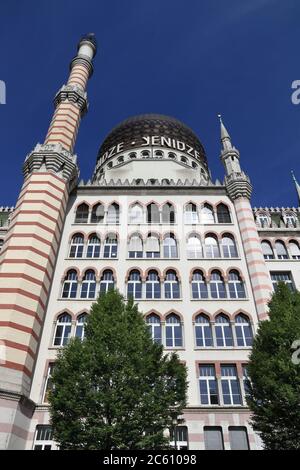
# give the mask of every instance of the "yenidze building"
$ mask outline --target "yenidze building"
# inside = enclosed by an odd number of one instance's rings
[[[250,414],[246,404],[247,361],[259,322],[267,318],[267,303],[277,282],[283,279],[291,289],[300,288],[299,208],[252,208],[250,201],[252,186],[248,176],[242,169],[240,155],[221,120],[221,158],[225,171],[224,183],[213,181],[203,146],[195,133],[183,123],[172,117],[156,114],[147,114],[131,117],[115,127],[100,146],[93,174],[88,182],[81,181],[74,147],[80,123],[88,108],[86,89],[97,47],[94,35],[89,34],[80,39],[77,54],[71,62],[69,79],[54,97],[55,110],[44,144],[38,144],[26,158],[23,166],[24,180],[15,208],[0,207],[0,449],[55,449],[49,418],[47,397],[58,350],[74,336],[83,338],[85,321],[92,303],[100,293],[116,287],[126,298],[133,296],[144,315],[154,340],[163,344],[166,352],[176,350],[188,368],[188,405],[178,423],[176,441],[177,448],[202,449],[260,449],[262,443],[250,426]]]

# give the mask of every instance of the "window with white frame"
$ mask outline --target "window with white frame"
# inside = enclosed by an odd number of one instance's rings
[[[178,450],[188,450],[188,430],[187,426],[176,426],[175,429],[173,428],[170,429],[170,446],[177,449]]]
[[[116,203],[111,203],[113,204],[109,205],[107,215],[107,223],[110,224],[118,224],[119,222],[119,215],[120,210],[119,209],[119,205]]]
[[[212,347],[213,345],[213,341],[212,330],[210,322],[208,317],[202,314],[196,316],[195,323],[195,334],[196,346],[199,347]]]
[[[84,244],[84,238],[82,234],[78,233],[74,235],[73,236],[71,241],[70,248],[69,257],[72,258],[82,258],[83,254]]]
[[[282,241],[278,240],[275,242],[275,246],[278,260],[279,259],[288,259],[288,254],[285,245]]]
[[[277,286],[279,282],[283,282],[289,287],[291,291],[294,291],[295,290],[294,283],[292,277],[291,272],[271,272],[271,278],[274,290]]]
[[[143,207],[139,204],[134,204],[134,205],[130,207],[129,214],[129,223],[132,224],[142,224],[144,221]]]
[[[300,259],[300,250],[298,242],[294,240],[290,240],[292,241],[289,241],[289,248],[292,259]]]
[[[64,313],[60,315],[59,316],[56,322],[56,325],[54,339],[54,343],[53,341],[54,346],[65,346],[68,342],[70,338],[71,333],[72,321],[71,314],[70,316],[68,313]]]
[[[87,314],[85,313],[78,315],[76,322],[75,337],[80,338],[78,339],[82,340],[84,339],[85,331],[85,325],[87,318]]]
[[[195,259],[202,258],[203,254],[201,242],[200,238],[196,235],[190,235],[188,239],[187,246],[187,257],[190,258]]]
[[[222,237],[222,246],[223,256],[226,258],[232,258],[237,257],[237,251],[235,242],[233,236],[229,234],[224,234]]]
[[[228,280],[228,284],[229,294],[230,298],[236,299],[237,298],[241,299],[246,297],[244,282],[242,280],[238,271],[232,269],[229,273]]]
[[[94,271],[92,270],[87,270],[84,275],[82,282],[81,289],[80,298],[85,299],[94,299],[96,294],[96,276]]]
[[[129,274],[129,276],[127,286],[127,295],[128,299],[130,297],[134,299],[141,299],[142,297],[142,282],[140,272],[137,270],[132,270]]]
[[[109,234],[106,238],[105,240],[103,257],[106,258],[117,258],[118,248],[118,244],[117,239],[115,234]]]
[[[149,299],[157,299],[161,298],[161,286],[160,279],[156,270],[150,270],[146,279],[146,298]]]
[[[153,234],[148,234],[145,245],[146,258],[159,258],[160,256],[160,244],[158,236],[157,236]]]
[[[223,314],[220,314],[216,317],[215,328],[217,347],[232,347],[233,345],[233,340],[232,329],[230,323],[230,322],[227,316]]]
[[[200,405],[219,405],[218,386],[215,371],[215,366],[210,364],[199,364],[199,378],[200,400]]]
[[[153,313],[149,315],[148,315],[146,319],[147,324],[153,341],[159,343],[157,344],[162,344],[162,330],[161,321],[158,315],[157,315]]]
[[[249,321],[248,317],[242,314],[238,314],[235,318],[235,327],[237,343],[238,346],[247,347],[253,346],[252,345],[253,339],[253,335],[250,321]]]
[[[204,244],[205,252],[205,256],[208,258],[219,258],[220,256],[220,252],[218,243],[217,238],[213,235],[206,235],[205,238]]]
[[[213,224],[215,221],[213,209],[209,204],[204,204],[204,205],[201,209],[201,223],[204,224]]]
[[[37,425],[35,434],[33,450],[51,450],[53,445],[52,438],[53,440],[53,434],[52,427],[49,425]]]
[[[197,224],[199,221],[198,213],[196,204],[192,203],[188,203],[185,207],[184,212],[184,220],[185,224]]]
[[[137,234],[133,234],[130,238],[128,246],[128,254],[129,258],[142,258],[143,256],[143,243],[142,238]]]
[[[261,245],[263,253],[264,259],[273,259],[275,258],[272,246],[271,245],[267,240],[263,240],[261,243]]]
[[[166,328],[166,347],[182,347],[183,345],[182,325],[179,317],[175,314],[171,314],[167,316],[165,330]]]
[[[101,203],[97,203],[99,204],[94,205],[92,209],[91,218],[91,223],[103,223],[104,221],[104,217],[105,213],[104,211],[104,207]]]
[[[176,258],[178,257],[177,246],[176,240],[173,234],[169,234],[171,235],[166,236],[163,241],[163,256],[166,258]]]
[[[206,281],[202,271],[200,270],[194,270],[192,277],[192,283],[191,281],[192,291],[192,298],[195,299],[204,299],[208,298],[208,289]]]
[[[74,270],[69,270],[66,275],[63,285],[62,294],[62,298],[76,298],[77,294],[77,290],[78,282],[77,272]]]
[[[226,286],[225,285],[224,280],[221,274],[218,270],[213,270],[211,274],[210,281],[210,290],[211,296],[212,298],[216,298],[218,299],[227,298]]]
[[[180,293],[179,282],[175,271],[173,270],[168,270],[165,279],[164,284],[165,298],[168,299],[176,299],[180,298]]]
[[[105,270],[102,275],[100,282],[100,294],[105,293],[107,293],[109,289],[114,289],[114,285],[115,281],[114,279],[113,272],[110,270]]]
[[[100,254],[101,244],[99,237],[95,234],[93,234],[89,236],[87,248],[87,258],[100,258]]]
[[[241,405],[242,403],[240,386],[239,381],[237,374],[236,365],[221,365],[221,383],[223,399],[224,405]]]

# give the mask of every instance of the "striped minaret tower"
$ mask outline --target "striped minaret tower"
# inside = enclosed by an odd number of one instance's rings
[[[88,34],[80,40],[77,54],[70,64],[71,71],[68,82],[59,90],[54,99],[55,111],[44,144],[38,144],[32,152],[26,157],[23,169],[24,175],[24,183],[21,190],[0,257],[0,449],[24,449],[29,422],[34,410],[34,404],[28,399],[34,367],[58,250],[69,194],[77,183],[79,172],[73,150],[81,118],[86,112],[88,107],[86,90],[87,82],[93,71],[92,61],[96,53],[96,42],[93,34]]]
[[[264,260],[262,249],[250,202],[252,187],[249,178],[241,169],[239,160],[240,158],[238,150],[232,145],[230,137],[219,114],[221,129],[221,141],[222,145],[221,158],[226,170],[225,183],[228,194],[234,204],[249,272],[253,293],[257,311],[258,319],[263,320],[267,318],[267,304],[272,292],[272,286],[270,276]]]

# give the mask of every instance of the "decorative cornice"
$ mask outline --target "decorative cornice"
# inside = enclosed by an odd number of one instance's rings
[[[225,184],[229,197],[233,200],[243,197],[249,199],[251,198],[252,186],[249,177],[243,172],[238,173],[233,173],[229,175],[225,176]]]
[[[79,175],[79,169],[76,163],[77,159],[77,155],[73,155],[62,147],[58,142],[57,144],[47,144],[45,145],[37,144],[33,151],[27,155],[23,167],[23,171],[24,177],[27,177],[31,172],[52,171],[68,181],[69,188],[70,192],[76,186]]]
[[[238,150],[233,146],[233,147],[229,149],[225,149],[221,150],[221,160],[223,161],[227,159],[228,157],[235,156],[239,159],[240,159],[240,155]]]
[[[85,115],[88,109],[87,93],[82,90],[78,85],[63,85],[60,89],[55,96],[54,101],[54,105],[56,109],[59,103],[67,101],[76,104],[80,110],[81,116]]]
[[[186,179],[183,181],[179,179],[175,181],[173,179],[165,180],[151,179],[145,180],[141,178],[129,180],[127,179],[124,180],[118,179],[117,180],[111,179],[109,181],[104,178],[98,181],[94,180],[93,181],[89,180],[85,183],[82,179],[77,186],[82,187],[94,186],[99,187],[132,187],[139,188],[144,187],[159,188],[163,187],[167,188],[190,187],[197,187],[201,188],[212,187],[225,187],[217,179],[214,185],[212,181],[205,181],[205,185],[195,179],[190,180]]]

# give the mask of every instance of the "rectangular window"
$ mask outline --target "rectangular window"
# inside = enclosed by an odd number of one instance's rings
[[[51,450],[52,446],[52,429],[50,425],[38,425],[36,428],[36,433],[34,443],[34,450]]]
[[[233,427],[229,427],[229,434],[231,450],[249,450],[249,443],[248,438],[247,431],[246,427],[232,426]]]
[[[294,284],[292,277],[291,272],[270,272],[271,276],[271,278],[274,290],[280,281],[284,282],[290,289],[292,291],[296,290],[295,289]]]
[[[224,405],[240,405],[242,404],[240,387],[236,367],[235,365],[221,365],[221,382],[223,398]]]
[[[188,430],[187,426],[176,426],[175,431],[173,427],[170,430],[170,443],[171,447],[175,448],[178,450],[188,450]]]
[[[200,401],[201,405],[219,405],[217,381],[215,373],[215,369],[214,365],[199,365],[199,377],[200,397]]]
[[[222,429],[221,427],[211,427],[207,426],[205,427],[204,428],[204,432],[205,450],[224,450],[223,438]]]

